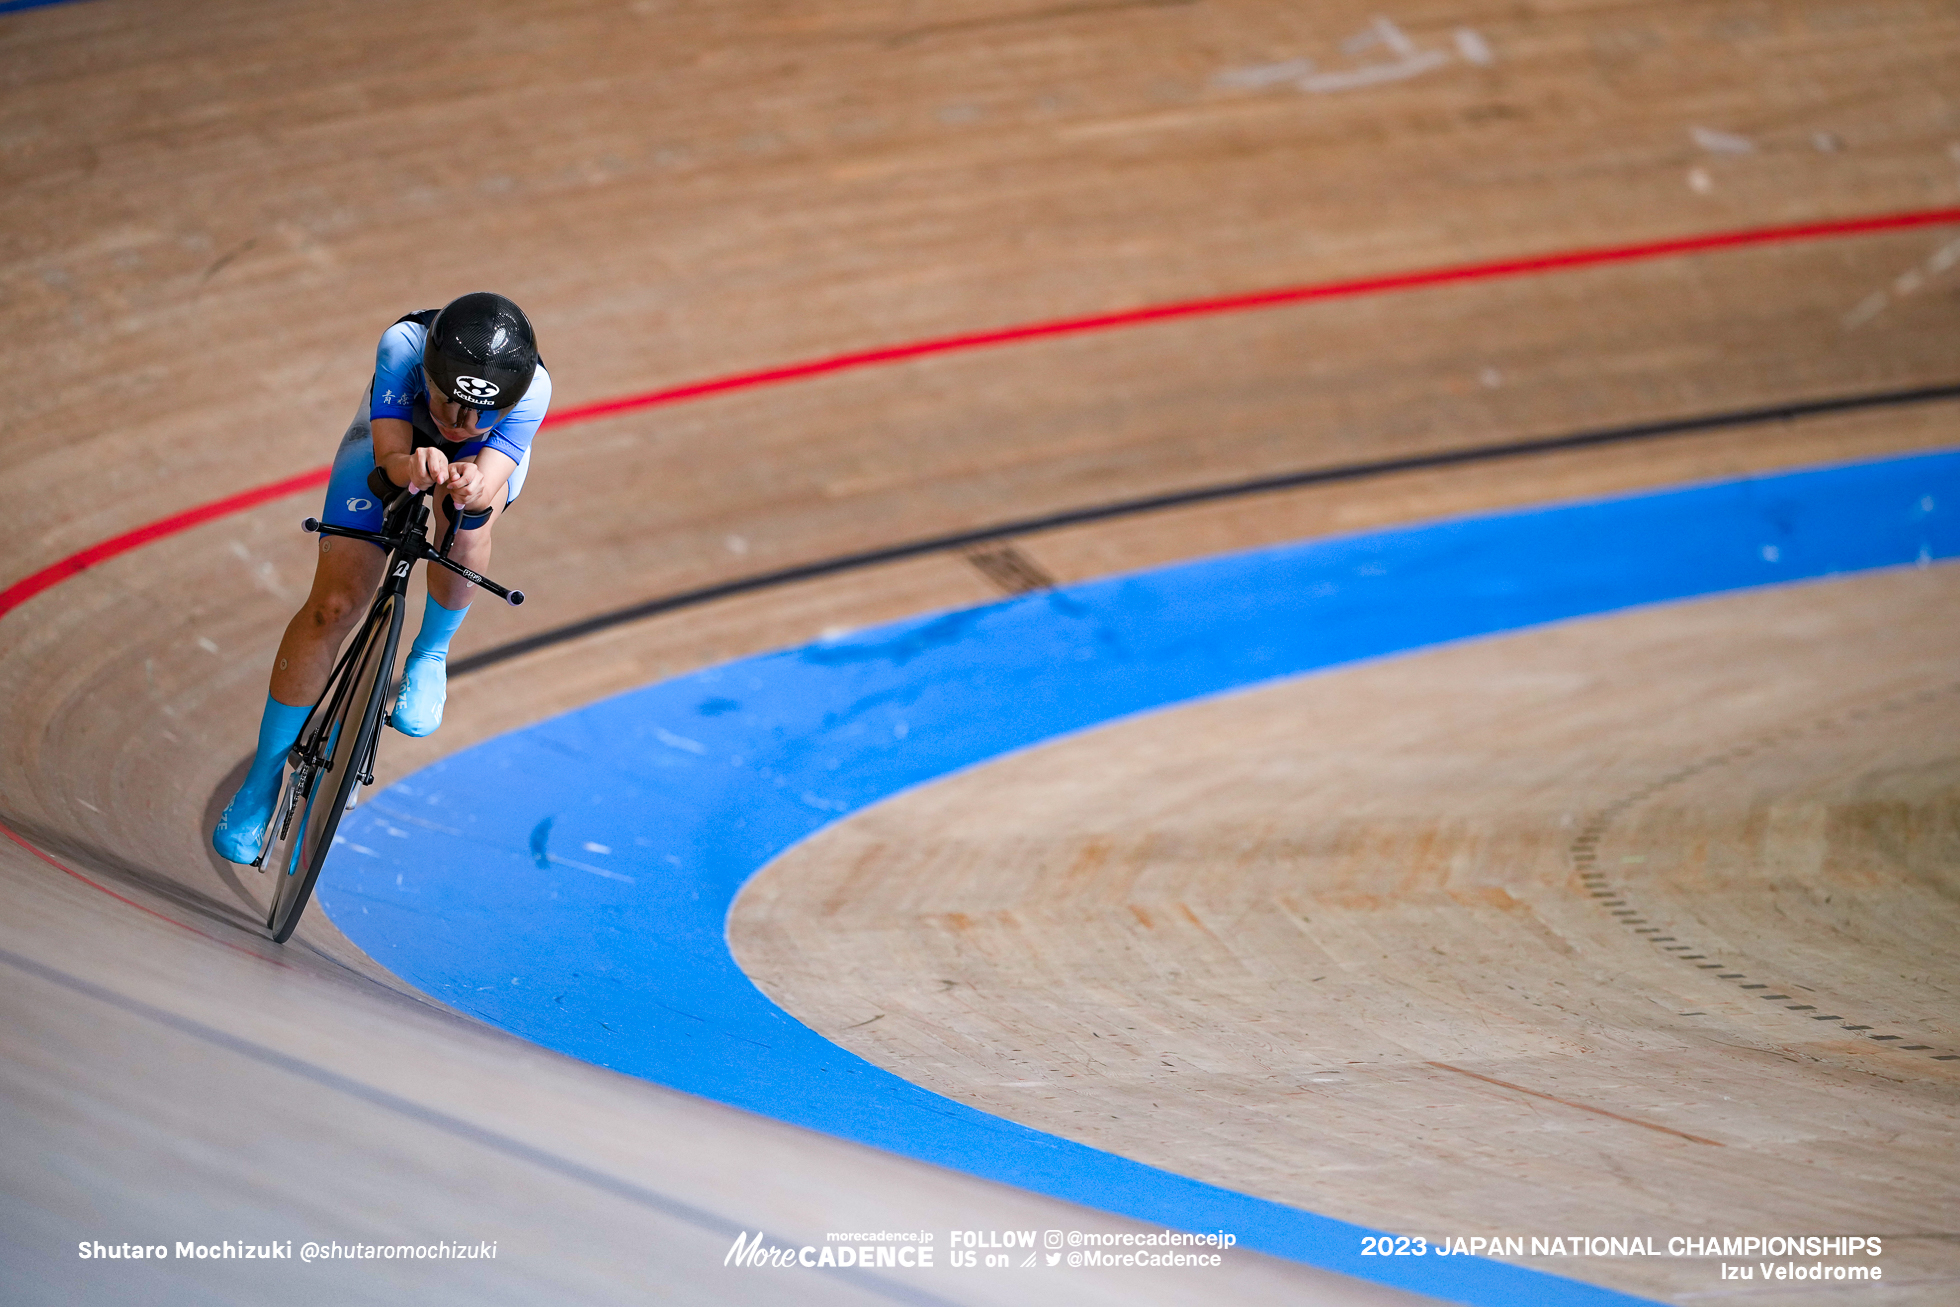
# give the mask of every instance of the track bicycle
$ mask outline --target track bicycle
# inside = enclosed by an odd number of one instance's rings
[[[381,533],[329,525],[310,517],[301,524],[307,532],[367,541],[388,551],[387,569],[365,620],[343,652],[288,755],[289,769],[254,867],[278,871],[267,921],[274,942],[285,943],[295,930],[331,848],[343,814],[354,806],[361,786],[372,785],[379,733],[385,722],[404,616],[403,602],[413,564],[425,560],[444,567],[512,605],[523,603],[523,591],[507,589],[448,557],[463,515],[453,500],[440,548],[432,546],[427,537],[431,506],[429,490],[407,491],[395,486],[378,468],[369,478],[370,487],[387,507]]]

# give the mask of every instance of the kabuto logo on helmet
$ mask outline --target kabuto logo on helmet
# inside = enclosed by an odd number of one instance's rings
[[[539,366],[535,334],[521,310],[507,298],[488,292],[477,292],[457,298],[428,320],[422,365],[433,387],[451,399],[478,410],[511,406],[525,394]],[[426,316],[413,315],[419,322]]]

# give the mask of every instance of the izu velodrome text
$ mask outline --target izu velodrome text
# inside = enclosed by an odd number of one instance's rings
[[[1816,1257],[1881,1257],[1883,1240],[1878,1236],[1673,1236],[1662,1246],[1654,1236],[1567,1236],[1455,1236],[1428,1242],[1418,1238],[1404,1241],[1409,1249],[1380,1247],[1373,1255],[1425,1255],[1422,1249],[1439,1256],[1488,1256],[1615,1257],[1638,1256],[1705,1257],[1799,1256]]]

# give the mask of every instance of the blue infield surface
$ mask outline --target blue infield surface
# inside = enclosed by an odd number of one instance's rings
[[[1179,1176],[996,1118],[917,1087],[827,1042],[759,993],[729,955],[724,921],[742,884],[777,855],[824,826],[904,790],[1034,745],[1142,712],[1385,655],[1643,605],[1950,558],[1960,551],[1960,453],[1945,452],[1445,521],[1225,555],[901,622],[708,669],[630,692],[473,747],[382,791],[350,815],[319,892],[337,926],[409,983],[492,1024],[569,1055],[771,1117],[1126,1217],[1188,1231],[1231,1230],[1243,1247],[1464,1303],[1569,1305],[1642,1302],[1609,1290],[1478,1257],[1360,1257],[1364,1228]]]

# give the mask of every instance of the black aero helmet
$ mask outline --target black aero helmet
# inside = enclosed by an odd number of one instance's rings
[[[534,332],[529,320],[516,304],[501,295],[481,291],[458,297],[442,309],[429,327],[422,362],[433,383],[447,398],[475,410],[508,409],[523,396],[535,373],[539,359]]]

